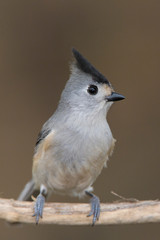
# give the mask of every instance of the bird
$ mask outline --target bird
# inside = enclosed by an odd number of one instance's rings
[[[72,47],[73,60],[70,66],[71,74],[62,92],[59,103],[56,110],[53,114],[44,124],[38,136],[34,151],[32,171],[32,178],[25,186],[18,198],[21,201],[29,200],[34,193],[38,191],[38,195],[35,202],[34,209],[35,222],[38,224],[40,218],[42,218],[44,205],[46,198],[52,194],[64,194],[76,197],[82,197],[86,195],[90,198],[91,209],[88,216],[92,216],[92,225],[94,225],[99,218],[100,214],[100,198],[94,194],[92,185],[100,174],[103,168],[106,164],[113,151],[116,141],[113,136],[107,120],[107,113],[114,101],[124,100],[124,96],[114,91],[113,87],[106,77],[99,72],[78,50]]]

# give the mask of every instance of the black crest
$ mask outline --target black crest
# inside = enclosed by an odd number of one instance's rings
[[[76,64],[78,68],[84,72],[89,74],[93,76],[93,80],[94,80],[99,83],[104,83],[110,85],[109,81],[92,65],[91,64],[88,60],[83,57],[77,50],[73,48],[72,51],[74,56],[76,60]]]

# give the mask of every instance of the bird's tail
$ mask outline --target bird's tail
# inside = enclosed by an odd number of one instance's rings
[[[21,193],[20,194],[18,198],[19,201],[29,201],[31,200],[31,196],[36,194],[34,193],[37,192],[34,187],[35,187],[35,184],[32,178],[25,186]]]

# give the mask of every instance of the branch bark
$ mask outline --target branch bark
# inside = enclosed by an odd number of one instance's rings
[[[96,222],[96,225],[124,224],[137,223],[143,223],[160,222],[160,201],[154,201],[149,201],[124,202],[116,203],[101,203],[101,213],[99,221]],[[92,217],[86,217],[90,210],[89,204],[65,203],[45,203],[45,205],[42,219],[40,219],[39,224],[48,224],[71,225],[92,225]],[[34,202],[26,202],[16,201],[12,199],[4,199],[0,198],[0,218],[9,222],[26,223],[35,224],[35,218],[31,216],[33,215]]]

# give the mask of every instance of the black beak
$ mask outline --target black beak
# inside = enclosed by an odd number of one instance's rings
[[[106,98],[108,101],[117,101],[125,99],[126,98],[122,95],[115,92],[112,92],[111,95]]]

